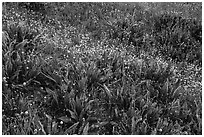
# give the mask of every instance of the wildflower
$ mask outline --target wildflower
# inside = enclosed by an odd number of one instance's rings
[[[158,129],[158,131],[162,132],[162,129],[160,129],[162,128]]]
[[[3,81],[6,82],[6,77],[3,77]]]
[[[25,111],[25,115],[28,115],[30,113],[27,111]]]

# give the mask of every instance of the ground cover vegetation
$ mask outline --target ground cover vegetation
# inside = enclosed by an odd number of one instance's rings
[[[202,129],[202,46],[202,3],[78,3],[42,3],[30,2],[26,3],[20,2],[18,3],[2,3],[2,134],[37,135],[62,135],[67,134],[98,135],[104,134],[110,135],[202,135]]]

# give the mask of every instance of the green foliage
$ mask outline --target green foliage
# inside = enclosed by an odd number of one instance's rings
[[[202,31],[201,22],[197,20],[193,19],[186,19],[182,17],[174,16],[168,14],[164,14],[157,17],[156,16],[154,20],[155,34],[155,39],[157,43],[157,45],[162,54],[173,59],[174,60],[181,62],[182,61],[186,61],[191,63],[195,62],[196,63],[201,64],[201,52],[200,48],[202,44]]]
[[[167,8],[165,4],[143,3],[29,3],[3,3],[2,55],[2,134],[37,135],[71,135],[75,134],[82,135],[160,135],[197,135],[202,134],[202,104],[201,67],[196,65],[202,62],[201,45],[201,23],[196,19],[188,19],[179,15],[170,15],[168,9],[166,13],[157,13],[153,7]],[[40,18],[38,12],[42,12],[44,16]]]

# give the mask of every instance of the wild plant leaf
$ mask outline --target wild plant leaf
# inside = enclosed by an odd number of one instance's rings
[[[185,92],[185,88],[184,90],[183,86],[179,86],[178,88],[173,91],[172,92],[172,98],[176,99],[180,97],[179,96],[183,94]]]
[[[63,117],[59,117],[58,119],[66,123],[68,123],[72,122],[71,118],[70,118],[66,116],[61,116]]]
[[[18,78],[19,74],[21,71],[19,68],[17,71],[15,71],[14,75],[10,78],[13,80],[15,80],[15,78]]]
[[[52,127],[52,117],[46,114],[47,119],[48,117],[47,126],[47,131],[49,135],[51,135]]]
[[[14,47],[15,42],[16,44],[16,40],[14,40],[11,42],[10,43],[8,47],[8,52],[11,52],[15,50]]]
[[[46,88],[46,92],[51,95],[52,95],[55,100],[57,103],[58,104],[59,103],[58,100],[58,96],[56,92],[57,91],[54,91],[48,88]]]
[[[12,73],[13,65],[10,59],[9,59],[6,65],[6,72],[10,75]]]
[[[46,73],[41,72],[37,75],[41,75],[42,76],[44,80],[49,80],[53,82],[54,83],[52,84],[57,83],[53,78],[48,75],[44,74]]]
[[[9,40],[9,35],[7,31],[2,31],[2,41],[3,41],[6,40],[4,41]]]
[[[119,93],[120,96],[122,97],[124,90],[124,85],[123,85],[120,90]]]
[[[146,98],[146,103],[150,103],[150,97],[151,93],[147,90],[145,95],[144,96],[145,100]]]
[[[147,130],[148,126],[146,122],[144,121],[143,120],[141,128],[143,136],[144,135],[148,134],[147,133]]]
[[[103,86],[107,95],[108,95],[109,99],[113,97],[112,96],[111,92],[105,84],[103,84]]]
[[[180,79],[177,79],[177,80],[172,86],[171,92],[174,92],[180,85]]]
[[[171,105],[170,109],[174,111],[175,113],[179,113],[180,111],[181,106],[180,105],[180,99],[176,99],[178,100],[174,100]]]
[[[136,125],[135,117],[133,116],[131,120],[131,134],[134,135],[135,135],[135,131]]]
[[[174,100],[171,104],[171,106],[175,107],[176,106],[180,108],[181,107],[180,104],[180,99],[174,99]]]
[[[54,73],[51,73],[49,77],[49,79],[55,82],[56,84],[61,85],[61,82],[62,80],[60,76]]]
[[[16,45],[15,48],[16,50],[20,50],[24,48],[24,47],[28,42],[27,38],[26,40],[24,40]]]
[[[114,110],[114,114],[117,118],[119,116],[118,111],[118,109],[116,107]]]
[[[99,126],[102,127],[106,125],[110,123],[108,122],[101,122],[100,121]]]
[[[41,128],[41,125],[39,123],[39,119],[38,115],[34,115],[34,119],[33,117],[32,122],[36,127],[37,125],[38,130],[42,129]]]
[[[69,110],[68,109],[69,113],[70,111],[71,117],[72,118],[76,120],[78,120],[78,114],[77,116],[76,112]]]
[[[89,102],[85,104],[85,108],[84,108],[86,111],[91,110],[92,106],[91,103],[92,103],[96,100],[90,100]]]
[[[78,115],[79,116],[82,111],[83,107],[82,109],[82,105],[81,102],[78,97],[76,97],[75,106],[76,111]]]
[[[78,81],[78,85],[81,91],[82,93],[85,88],[86,90],[86,85],[87,79],[88,78],[84,77],[82,79]]]
[[[188,111],[189,111],[187,102],[185,101],[183,105],[182,104],[182,109],[187,112]]]
[[[52,135],[57,133],[58,131],[57,125],[58,126],[57,122],[53,121],[52,124],[52,134],[51,132]]]
[[[65,93],[64,100],[65,107],[68,108],[70,107],[70,97],[69,93]]]
[[[88,135],[89,125],[89,121],[85,126],[83,130],[82,135]]]
[[[82,119],[80,122],[81,124],[79,128],[78,129],[77,134],[82,134],[84,128],[86,124],[85,119]]]
[[[157,125],[156,126],[156,130],[160,129],[162,125],[163,120],[160,118],[158,118]]]
[[[79,122],[78,122],[76,123],[75,123],[64,132],[64,134],[68,135],[69,134],[74,134],[76,131],[77,125],[78,127]]]
[[[40,120],[38,116],[35,116],[34,119],[35,126],[36,124],[38,128],[41,132],[42,131],[43,134],[46,135],[46,133],[43,125]]]
[[[168,79],[167,80],[163,86],[162,89],[163,95],[168,96],[170,83]]]
[[[115,122],[113,121],[110,121],[110,124],[115,126],[119,125]]]
[[[73,90],[72,89],[69,95],[69,96],[73,98],[70,99],[70,104],[71,108],[75,113],[76,109],[76,102],[74,98],[75,96],[75,91]]]
[[[198,123],[198,132],[200,132],[201,134],[202,130],[202,115],[199,114],[199,108],[197,108],[196,111],[196,116]]]
[[[8,47],[7,47],[10,40],[10,39],[7,32],[5,31],[3,31],[2,34],[2,48],[3,52],[2,53],[6,52],[8,49]]]

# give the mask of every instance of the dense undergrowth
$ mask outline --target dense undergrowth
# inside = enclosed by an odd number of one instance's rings
[[[202,42],[201,9],[201,3],[182,3],[176,4],[172,3],[154,5],[154,3],[3,3],[2,16],[2,112],[2,134],[23,134],[30,135],[53,134],[57,135],[66,134],[91,134],[128,135],[133,134],[172,135],[202,135],[202,87],[201,82]],[[169,5],[174,8],[165,8]],[[166,10],[161,10],[162,6]],[[188,10],[188,15],[184,11]]]

